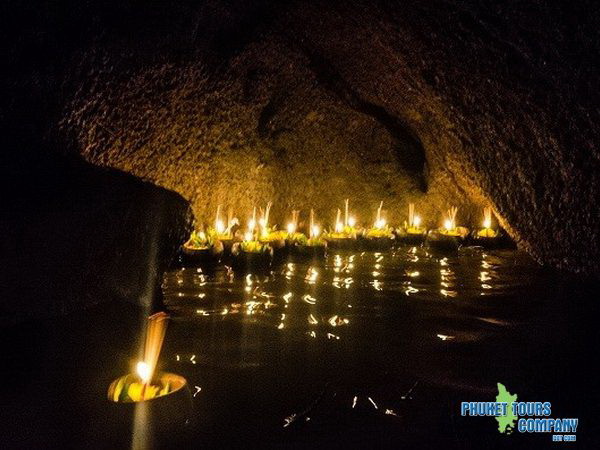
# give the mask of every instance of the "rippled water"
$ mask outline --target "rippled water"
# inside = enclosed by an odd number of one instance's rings
[[[452,256],[433,256],[425,248],[407,247],[388,252],[331,252],[325,260],[314,263],[291,262],[275,267],[270,274],[239,274],[223,266],[210,274],[195,268],[184,268],[168,273],[163,284],[167,305],[173,316],[162,357],[164,366],[187,377],[194,393],[195,415],[194,431],[199,443],[259,442],[263,445],[285,442],[301,445],[430,443],[440,441],[450,445],[475,437],[477,442],[501,438],[493,418],[469,419],[458,417],[460,401],[493,401],[499,381],[522,399],[564,402],[563,417],[577,417],[566,390],[556,392],[554,384],[580,376],[572,366],[580,360],[571,312],[568,302],[569,288],[517,251],[484,251],[469,247]]]

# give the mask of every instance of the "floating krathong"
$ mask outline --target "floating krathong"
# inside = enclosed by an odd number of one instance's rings
[[[299,214],[299,210],[292,210],[292,217],[291,221],[287,224],[287,232],[286,241],[289,246],[302,245],[306,245],[307,238],[305,234],[298,231]]]
[[[173,374],[155,374],[156,367],[164,338],[169,317],[165,312],[159,312],[149,317],[142,360],[136,364],[136,374],[129,374],[119,378],[110,385],[108,393],[109,399],[114,402],[122,403],[141,402],[168,395],[186,386],[185,379]]]
[[[238,225],[238,220],[234,218],[231,209],[228,212],[227,222],[225,223],[221,218],[221,205],[218,205],[214,224],[214,228],[209,228],[207,234],[211,236],[215,240],[222,242],[225,251],[229,252],[230,251],[235,240],[236,240],[233,231],[234,226]]]
[[[368,248],[381,249],[385,249],[391,247],[395,238],[395,236],[392,228],[388,226],[386,221],[382,216],[383,201],[381,201],[376,214],[374,225],[363,234]]]
[[[308,257],[312,257],[321,258],[326,256],[327,243],[322,234],[319,225],[315,224],[314,211],[312,208],[310,212],[309,233],[309,239],[305,237],[303,241],[296,241],[294,246],[292,248],[293,254]]]
[[[349,215],[349,199],[345,199],[345,207],[344,222],[341,221],[341,213],[340,209],[337,210],[336,219],[334,223],[334,231],[327,234],[325,238],[330,246],[333,248],[351,248],[355,246],[357,235],[357,230],[355,227],[356,223],[356,219]]]
[[[461,238],[465,238],[467,235],[469,230],[465,227],[457,226],[456,223],[457,207],[451,207],[447,212],[447,216],[442,227],[438,229],[438,232],[446,236]]]
[[[273,248],[269,243],[259,240],[254,231],[247,231],[244,235],[243,241],[235,243],[232,248],[233,266],[238,269],[248,270],[253,269],[266,269],[270,267],[273,256]]]
[[[186,379],[173,373],[157,373],[156,369],[158,360],[164,339],[169,316],[165,312],[160,312],[149,317],[148,319],[142,360],[136,363],[135,372],[121,377],[112,382],[108,390],[108,398],[115,413],[105,418],[123,427],[129,431],[132,427],[141,427],[155,439],[161,440],[170,437],[172,433],[181,431],[188,421],[192,410],[192,398]],[[145,406],[143,423],[139,422],[138,410],[136,406],[143,402]],[[150,442],[146,442],[144,446],[150,446]]]
[[[259,222],[260,228],[260,234],[258,239],[261,243],[270,245],[274,251],[279,251],[285,248],[288,235],[287,230],[277,230],[269,226],[269,220],[270,210],[272,206],[272,202],[268,202],[265,209],[262,217]]]
[[[427,232],[426,228],[421,227],[421,217],[415,214],[414,203],[409,203],[408,221],[404,223],[404,227],[398,231],[398,238],[403,243],[411,245],[419,245],[424,242]]]
[[[427,244],[432,248],[444,251],[456,251],[459,246],[463,244],[469,232],[468,228],[456,226],[457,207],[451,207],[447,212],[443,227],[437,229],[430,232],[427,237]]]
[[[492,229],[492,217],[493,215],[491,207],[484,207],[484,214],[483,227],[472,234],[473,244],[487,248],[496,248],[508,245],[509,244],[499,229]]]
[[[222,242],[215,238],[214,234],[207,234],[202,231],[193,231],[188,240],[182,247],[182,258],[185,264],[206,265],[215,264],[219,262],[224,252],[224,247]]]
[[[497,230],[492,229],[492,211],[491,207],[484,207],[484,213],[483,228],[477,232],[477,236],[483,238],[495,238],[499,234]]]

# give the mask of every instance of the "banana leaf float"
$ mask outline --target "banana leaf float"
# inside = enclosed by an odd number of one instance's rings
[[[395,242],[395,236],[393,230],[389,227],[384,227],[380,228],[372,228],[366,231],[361,240],[367,250],[387,250],[391,248]]]
[[[496,230],[489,228],[483,228],[473,232],[469,238],[469,245],[479,246],[486,249],[491,249],[514,248],[515,244],[505,233],[500,230]]]
[[[442,252],[456,252],[460,246],[464,244],[469,231],[466,227],[456,227],[451,229],[441,228],[429,232],[426,239],[426,243],[432,250],[436,250]]]
[[[232,249],[232,265],[236,270],[251,271],[260,271],[270,269],[272,263],[274,252],[273,248],[269,244],[254,240],[245,240],[245,241],[234,243]]]
[[[182,245],[182,262],[186,265],[203,265],[208,266],[218,264],[222,257],[224,252],[224,247],[221,241],[217,240],[209,234],[193,231],[187,242]]]
[[[396,236],[399,243],[409,245],[420,245],[424,243],[427,236],[427,229],[422,227],[414,226],[409,226],[411,227],[401,228],[396,231]]]
[[[314,237],[307,239],[305,236],[303,240],[296,241],[292,247],[292,256],[305,260],[320,259],[324,259],[327,254],[327,241],[321,237]]]

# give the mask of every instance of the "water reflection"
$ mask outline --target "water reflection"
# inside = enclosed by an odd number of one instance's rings
[[[463,343],[483,345],[498,339],[499,333],[538,310],[514,296],[531,285],[531,275],[536,269],[530,260],[515,252],[487,252],[472,250],[445,257],[431,255],[424,248],[408,247],[385,253],[334,252],[320,262],[287,261],[268,274],[239,274],[223,266],[210,273],[197,269],[176,270],[167,274],[163,285],[166,302],[174,321],[164,353],[164,359],[178,365],[192,386],[203,387],[199,399],[216,398],[211,406],[219,409],[224,418],[237,414],[235,402],[223,393],[235,388],[236,397],[252,399],[252,409],[265,402],[272,405],[283,401],[291,411],[301,411],[303,402],[327,383],[342,382],[350,386],[346,391],[335,390],[335,398],[349,410],[366,409],[389,418],[404,414],[402,402],[415,395],[415,379],[409,376],[415,373],[443,377],[463,370],[463,365],[479,374],[465,355]],[[355,389],[355,384],[379,385],[378,376],[384,373],[398,375],[403,387],[394,398],[390,393],[398,390]],[[268,410],[243,416],[255,426],[261,426],[252,418],[268,415]],[[286,418],[285,427],[299,422],[292,414]],[[260,385],[259,394],[239,380],[250,386]],[[295,413],[304,423],[307,415]],[[283,416],[274,421],[280,427]],[[220,398],[215,390],[220,385]],[[265,400],[260,395],[274,396]]]

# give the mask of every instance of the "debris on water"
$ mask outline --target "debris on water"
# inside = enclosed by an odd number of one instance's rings
[[[452,340],[455,339],[455,336],[441,334],[437,334],[437,337],[444,341],[448,340]]]
[[[401,397],[402,400],[411,399],[412,399],[412,395],[411,397],[410,395],[418,384],[418,381],[415,381],[415,382],[411,388],[402,396]]]

